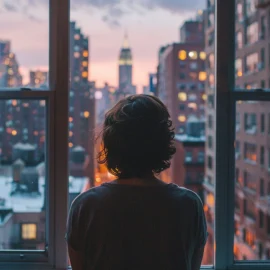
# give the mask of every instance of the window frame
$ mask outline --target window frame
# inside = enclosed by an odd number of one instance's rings
[[[234,201],[230,199],[235,197],[235,183],[234,179],[235,163],[234,143],[235,139],[236,113],[236,101],[270,101],[270,92],[254,89],[247,91],[243,89],[235,90],[235,69],[234,65],[235,59],[235,0],[230,0],[226,1],[222,0],[216,0],[215,10],[216,14],[215,19],[215,27],[216,31],[215,42],[215,62],[216,66],[215,71],[216,102],[215,111],[217,121],[215,121],[216,135],[215,143],[216,147],[216,156],[215,161],[216,175],[215,196],[215,240],[216,248],[214,264],[214,269],[245,270],[270,269],[270,261],[264,261],[260,260],[256,261],[234,261],[233,249],[234,241],[234,214],[235,210]]]
[[[49,0],[49,87],[47,90],[31,89],[25,92],[23,88],[0,88],[0,100],[16,99],[39,100],[46,100],[46,129],[47,133],[45,150],[47,154],[45,158],[46,166],[46,178],[47,180],[45,193],[46,199],[46,231],[45,236],[46,246],[44,251],[39,251],[5,250],[0,252],[0,268],[7,269],[66,269],[68,265],[68,261],[64,236],[66,228],[66,224],[68,208],[68,129],[69,71],[69,57],[63,57],[69,55],[69,45],[70,5],[69,0]]]
[[[49,66],[50,80],[50,91],[21,91],[21,89],[0,89],[0,99],[45,99],[47,103],[47,140],[46,151],[50,154],[46,155],[48,183],[46,193],[48,199],[46,205],[48,210],[46,221],[46,235],[49,244],[48,255],[44,260],[44,252],[30,252],[26,254],[29,259],[23,263],[17,263],[22,252],[10,251],[0,253],[0,267],[11,269],[52,269],[66,269],[68,265],[66,245],[64,238],[68,206],[68,100],[69,57],[62,57],[69,55],[69,0],[50,0],[50,62]],[[234,181],[235,159],[234,146],[235,135],[236,101],[243,100],[270,101],[270,92],[252,90],[248,91],[242,90],[233,91],[234,87],[235,33],[235,0],[216,0],[215,8],[216,12],[215,20],[216,32],[215,59],[216,67],[215,71],[216,101],[215,112],[217,121],[212,122],[216,129],[216,157],[214,165],[216,169],[215,202],[215,237],[216,249],[214,266],[203,266],[202,269],[257,270],[269,269],[270,265],[268,261],[234,261],[233,253],[234,235],[234,203],[235,187]]]

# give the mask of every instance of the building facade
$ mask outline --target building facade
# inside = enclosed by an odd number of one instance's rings
[[[236,260],[249,260],[270,259],[270,177],[269,173],[270,163],[270,102],[259,102],[239,101],[236,105],[235,176],[235,221],[234,254]],[[236,4],[236,35],[235,88],[243,89],[270,88],[270,68],[268,59],[270,55],[270,3],[266,1],[246,1],[238,0]],[[207,1],[208,5],[205,20],[205,50],[207,54],[207,78],[206,86],[207,100],[206,117],[207,121],[206,128],[206,156],[205,179],[204,183],[206,202],[205,208],[207,216],[209,234],[208,249],[209,260],[213,262],[214,254],[214,233],[213,229],[214,215],[215,154],[215,122],[214,79],[215,60],[214,53],[214,38],[215,34],[214,23],[214,1]]]

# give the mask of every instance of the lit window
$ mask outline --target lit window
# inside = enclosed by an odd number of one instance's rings
[[[13,75],[14,73],[12,69],[8,69],[8,73],[9,75]]]
[[[199,80],[201,81],[205,81],[207,77],[207,73],[205,72],[199,72]]]
[[[72,148],[73,147],[73,143],[69,142],[69,147]]]
[[[78,52],[74,52],[74,56],[75,58],[79,58],[80,57],[80,53]]]
[[[83,57],[88,57],[88,51],[84,51],[83,53]]]
[[[69,117],[69,122],[72,122],[73,120],[73,118],[71,117]]]
[[[90,115],[91,114],[87,111],[85,111],[83,115],[84,115],[85,118],[88,118]]]
[[[27,240],[35,240],[37,237],[37,225],[35,224],[22,224],[21,231],[22,239]]]
[[[197,59],[198,55],[197,57],[197,52],[195,51],[190,51],[188,54],[191,59]]]
[[[83,78],[87,78],[88,77],[88,73],[89,72],[86,71],[82,72],[82,76]]]
[[[243,75],[242,70],[242,60],[240,59],[236,59],[235,62],[235,73],[236,77],[241,77]]]
[[[195,103],[189,103],[188,106],[190,109],[197,110],[197,104]]]
[[[182,101],[186,101],[187,99],[187,94],[183,92],[180,92],[178,95],[179,100]]]
[[[205,102],[207,99],[207,95],[206,94],[202,94],[202,98]]]
[[[178,56],[179,59],[181,60],[185,60],[187,58],[187,54],[185,50],[180,50]]]
[[[75,34],[74,37],[75,40],[79,40],[80,39],[80,35],[79,34]]]
[[[205,60],[206,58],[206,53],[202,51],[201,53],[200,51],[200,58],[201,60]]]
[[[179,122],[185,122],[186,120],[186,116],[184,115],[180,115],[178,118]]]
[[[88,66],[88,62],[87,61],[83,61],[82,64],[83,67],[87,67]]]
[[[12,105],[15,106],[17,105],[17,100],[12,100]]]
[[[73,136],[73,132],[71,131],[69,131],[69,136],[72,137]]]
[[[17,134],[17,131],[16,130],[12,130],[11,134],[14,136],[18,135]]]

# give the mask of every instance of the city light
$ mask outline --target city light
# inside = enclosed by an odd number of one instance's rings
[[[98,99],[96,100],[102,99],[103,95],[101,91],[96,91],[95,94],[95,99]]]
[[[14,136],[18,135],[17,134],[17,131],[16,130],[12,130],[11,134]]]
[[[73,120],[73,118],[71,117],[69,117],[69,122],[72,122]]]
[[[200,72],[199,73],[199,80],[201,81],[205,81],[207,78],[207,73],[202,71]]]
[[[84,117],[87,118],[90,116],[90,113],[87,111],[84,112]]]
[[[88,57],[88,51],[83,51],[83,57]]]
[[[200,59],[202,60],[206,60],[207,55],[206,54],[206,53],[202,51],[201,53],[200,51]]]
[[[178,116],[179,123],[180,122],[185,122],[186,120],[186,116],[185,115],[182,115]]]
[[[185,92],[182,92],[178,93],[178,99],[181,101],[186,101],[187,99],[187,94]]]
[[[197,52],[195,51],[190,51],[188,54],[191,59],[196,60],[197,58]]]
[[[12,100],[12,104],[13,106],[17,106],[17,100]]]
[[[72,148],[73,147],[73,143],[69,142],[69,148]]]
[[[186,60],[187,56],[187,52],[184,50],[180,50],[178,56],[179,59],[182,60]]]

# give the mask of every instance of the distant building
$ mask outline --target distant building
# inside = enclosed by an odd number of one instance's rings
[[[118,69],[118,88],[115,94],[116,98],[116,100],[118,100],[128,95],[136,94],[136,86],[133,85],[133,71],[132,52],[128,42],[128,38],[126,34],[125,33],[124,40],[124,41],[120,51],[119,59],[118,64],[119,64]]]
[[[37,88],[44,87],[48,87],[48,72],[40,71],[41,70],[37,70],[35,71],[30,71],[30,81],[29,86],[32,87]]]
[[[203,44],[204,40],[204,31],[203,29],[204,25],[202,20],[198,21],[194,20],[189,20],[191,21],[187,21],[181,26],[180,31],[180,42],[183,43],[196,43]]]
[[[15,54],[11,51],[11,45],[10,41],[6,41],[0,40],[0,87],[21,87],[22,85],[22,77],[19,71],[19,65],[16,58]]]

